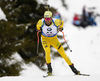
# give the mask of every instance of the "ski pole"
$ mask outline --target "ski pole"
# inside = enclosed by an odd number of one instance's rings
[[[65,32],[61,31],[63,33],[63,37],[67,45],[69,50],[70,50],[71,53],[72,51],[69,46],[65,38],[64,33]]]
[[[37,33],[37,53],[38,55],[39,45],[39,30]]]

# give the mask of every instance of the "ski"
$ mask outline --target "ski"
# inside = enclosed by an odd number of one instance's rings
[[[87,76],[90,76],[90,74],[83,74],[81,73],[77,75]]]
[[[55,76],[51,74],[52,75],[43,75],[44,78],[51,76]]]
[[[81,73],[77,75],[84,76],[90,76],[90,74],[84,74]],[[51,76],[55,76],[53,75],[43,75],[44,78]]]

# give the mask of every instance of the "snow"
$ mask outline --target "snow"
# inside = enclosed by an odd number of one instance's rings
[[[0,21],[2,19],[7,20],[5,15],[1,9],[0,7]]]
[[[55,7],[61,13],[62,17],[67,18],[67,21],[64,22],[64,32],[66,37],[65,37],[68,42],[69,45],[72,50],[72,52],[68,51],[66,51],[66,53],[74,64],[75,66],[80,72],[90,74],[90,76],[77,76],[73,74],[69,67],[66,63],[63,58],[58,57],[56,58],[52,58],[51,61],[52,61],[53,73],[56,76],[53,76],[46,78],[41,77],[46,74],[46,71],[41,71],[37,66],[33,64],[29,66],[25,65],[22,67],[26,68],[26,69],[22,71],[20,76],[16,77],[4,77],[0,78],[1,81],[62,81],[60,80],[65,81],[100,81],[100,47],[100,26],[99,21],[100,23],[100,18],[97,18],[96,20],[98,25],[93,27],[90,26],[85,29],[76,27],[71,24],[74,12],[75,13],[79,13],[80,15],[82,11],[82,7],[85,5],[90,6],[96,6],[99,12],[100,8],[98,4],[99,2],[100,4],[100,0],[74,0],[65,0],[69,7],[69,10],[67,10],[63,7],[62,6],[61,0],[53,0],[49,0],[48,3],[51,6]],[[62,34],[61,32],[57,34],[59,34],[59,35],[63,35]],[[43,0],[38,0],[41,1],[43,4]],[[46,67],[46,66],[47,65],[43,66]],[[56,2],[56,4],[54,3]]]

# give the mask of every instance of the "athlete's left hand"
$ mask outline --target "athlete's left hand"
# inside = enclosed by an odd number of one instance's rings
[[[60,30],[62,33],[63,29],[64,28],[59,28],[59,32]]]

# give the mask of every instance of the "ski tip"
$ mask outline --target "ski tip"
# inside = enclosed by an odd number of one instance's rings
[[[43,75],[43,79],[44,78],[51,76],[55,76],[53,75]]]
[[[81,73],[78,75],[86,76],[90,76],[90,74],[81,74]]]
[[[44,76],[43,74],[43,78],[46,78],[48,76]]]

